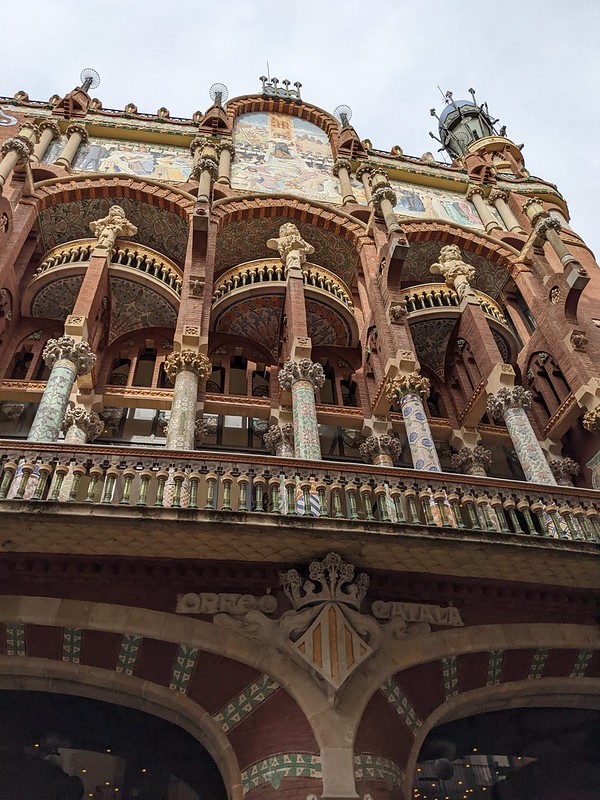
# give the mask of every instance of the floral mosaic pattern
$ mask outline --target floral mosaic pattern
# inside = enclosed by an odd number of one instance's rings
[[[112,302],[109,343],[128,332],[141,329],[155,327],[174,328],[177,320],[177,309],[158,293],[149,288],[122,278],[111,277],[110,282]]]
[[[26,650],[25,625],[19,622],[12,623],[8,621],[5,625],[5,647],[7,656],[26,656]]]
[[[28,436],[28,441],[41,442],[49,442],[56,441],[61,430],[72,387],[75,381],[76,373],[75,365],[64,359],[56,362],[52,370]]]
[[[410,323],[410,330],[420,364],[428,367],[440,377],[444,377],[447,346],[456,323],[456,319],[433,319],[424,321]]]
[[[132,635],[122,634],[120,649],[117,659],[117,663],[115,668],[116,672],[123,673],[127,675],[133,675],[134,670],[142,641],[142,637],[137,635]]]
[[[264,295],[244,299],[229,308],[218,317],[215,323],[215,331],[243,336],[264,345],[275,355],[278,353],[279,347],[281,321],[283,310],[283,295]]]
[[[283,779],[304,777],[320,779],[322,775],[320,756],[306,753],[295,753],[293,754],[278,754],[262,760],[251,765],[241,772],[241,776],[244,795],[261,785],[269,784],[275,789],[279,789]]]
[[[420,395],[413,393],[402,394],[401,401],[401,407],[408,441],[414,468],[418,470],[437,472],[442,471]]]
[[[306,300],[306,308],[308,335],[311,339],[313,347],[326,345],[337,346],[350,346],[352,339],[352,332],[346,321],[331,308],[323,303],[311,300]]]
[[[82,630],[78,628],[66,627],[63,628],[62,647],[62,661],[67,662],[80,663],[81,659],[82,639]]]
[[[231,174],[232,187],[248,192],[267,192],[288,193],[341,204],[340,185],[333,173],[333,160],[328,136],[321,128],[305,120],[286,114],[271,112],[254,112],[241,115],[236,120],[233,131],[233,143],[235,147],[235,159],[232,165]]]
[[[71,313],[78,295],[83,279],[83,274],[62,278],[46,285],[36,294],[31,305],[31,315],[35,317],[64,320]]]
[[[446,699],[448,699],[458,694],[458,660],[456,656],[450,656],[441,660],[445,695]]]
[[[524,409],[512,407],[506,409],[503,413],[507,428],[527,481],[540,484],[556,485],[556,481],[552,473]]]
[[[534,653],[528,675],[528,679],[540,679],[543,674],[548,657],[548,648],[537,648]]]
[[[110,205],[117,204],[122,207],[128,220],[138,228],[138,233],[130,240],[152,248],[166,255],[177,263],[182,264],[184,260],[188,237],[188,227],[186,221],[171,211],[126,197],[120,197],[109,200],[105,198],[80,199],[76,202],[55,204],[43,210],[38,217],[40,229],[45,250],[76,239],[89,238],[91,234],[89,223],[107,215]]]
[[[231,222],[219,231],[217,242],[215,272],[219,272],[247,261],[264,258],[272,258],[272,252],[266,246],[267,239],[278,238],[280,226],[290,221],[289,217],[281,217],[258,218]],[[303,239],[315,247],[315,254],[311,257],[311,261],[333,272],[349,285],[360,257],[349,241],[334,231],[327,231],[308,223],[300,224],[296,221],[297,226]],[[437,260],[438,253],[431,263]]]
[[[311,381],[300,380],[292,384],[292,407],[294,426],[295,454],[297,458],[312,460],[322,460],[316,410],[314,390]]]
[[[493,650],[488,652],[487,669],[487,685],[490,686],[499,684],[501,680],[501,676],[504,657],[504,650],[496,651]]]

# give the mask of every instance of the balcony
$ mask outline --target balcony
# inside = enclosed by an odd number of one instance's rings
[[[444,316],[459,316],[460,299],[455,291],[440,283],[429,283],[431,284],[416,285],[402,291],[398,299],[409,317],[425,317],[440,313]],[[512,330],[501,308],[496,301],[483,292],[474,290],[485,316],[507,329]]]

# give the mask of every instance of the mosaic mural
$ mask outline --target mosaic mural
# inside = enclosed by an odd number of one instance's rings
[[[394,210],[399,215],[411,217],[434,218],[466,226],[483,229],[484,227],[472,203],[466,200],[464,195],[431,187],[419,186],[414,184],[391,180],[390,182],[396,193],[398,202]]]
[[[109,199],[104,198],[80,199],[71,203],[61,203],[48,207],[41,212],[38,218],[44,247],[46,251],[55,246],[77,239],[92,237],[88,223],[107,215],[110,205],[117,204],[123,208],[128,219],[138,228],[138,233],[130,240],[148,246],[166,255],[173,260],[181,264],[184,260],[188,236],[188,229],[186,221],[171,211],[126,197]]]
[[[279,348],[281,320],[283,309],[283,295],[266,295],[262,296],[247,298],[230,307],[219,316],[214,325],[215,331],[242,336],[263,344],[272,354],[277,355]]]
[[[352,332],[346,321],[331,308],[320,301],[306,300],[306,310],[308,335],[311,339],[313,347],[320,346],[349,346],[352,341]]]
[[[31,316],[37,317],[64,320],[71,313],[83,279],[83,275],[76,275],[63,278],[46,285],[36,294],[31,305]]]
[[[236,156],[232,165],[231,178],[233,188],[249,192],[266,192],[289,193],[336,203],[342,203],[338,179],[333,175],[333,161],[329,139],[325,132],[312,123],[287,114],[263,112],[256,112],[242,115],[236,119],[233,135]]]
[[[127,141],[94,137],[90,137],[87,143],[80,146],[72,165],[73,171],[88,171],[98,173],[120,173],[152,178],[170,182],[187,182],[192,168],[192,156],[187,148],[156,144]],[[43,163],[51,163],[58,157],[65,143],[65,136],[54,140],[44,156]]]
[[[430,266],[438,261],[439,255],[443,242],[437,241],[415,242],[413,241],[402,265],[401,278],[404,285],[424,284],[436,281],[444,282],[440,276],[433,275],[429,272]],[[475,277],[471,283],[473,287],[487,294],[493,298],[497,298],[500,294],[504,285],[509,278],[508,274],[502,265],[494,263],[482,256],[474,254],[461,247],[464,261],[476,268]]]
[[[411,335],[414,343],[418,358],[421,364],[428,367],[443,379],[444,374],[446,351],[449,340],[456,323],[457,319],[432,319],[410,324]]]
[[[162,296],[148,288],[124,279],[111,277],[110,281],[112,302],[109,342],[113,342],[117,338],[130,331],[154,327],[175,328],[177,316],[177,310]]]
[[[258,218],[231,222],[220,230],[217,241],[215,273],[218,273],[226,269],[248,261],[263,258],[272,258],[273,254],[266,246],[267,239],[278,237],[280,226],[290,220],[284,217]],[[301,224],[296,223],[302,237],[315,248],[315,254],[310,258],[311,262],[323,267],[338,275],[349,285],[359,260],[358,254],[349,241],[333,231],[327,231],[307,223]]]

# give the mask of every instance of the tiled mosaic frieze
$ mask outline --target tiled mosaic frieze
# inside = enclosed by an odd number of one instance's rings
[[[169,689],[177,691],[183,694],[187,694],[189,683],[192,677],[199,653],[198,649],[193,647],[181,645],[176,656],[170,680]]]
[[[275,692],[280,688],[279,684],[267,675],[264,675],[247,687],[212,717],[223,729],[226,733],[237,725],[248,716]]]
[[[510,407],[504,410],[503,415],[510,436],[527,481],[539,484],[556,485],[556,481],[530,423],[525,410],[521,408]]]
[[[456,656],[450,656],[441,660],[445,697],[448,699],[458,694],[458,660]]]
[[[354,756],[354,772],[356,780],[380,780],[385,782],[389,786],[402,786],[404,779],[404,772],[395,762],[390,759],[380,756],[365,753]]]
[[[294,427],[295,453],[297,458],[312,460],[322,460],[313,384],[308,381],[300,380],[292,384],[292,404]]]
[[[9,622],[5,624],[5,639],[6,655],[11,656],[26,656],[25,624],[16,622]]]
[[[487,685],[489,686],[499,684],[501,680],[501,676],[504,657],[504,651],[502,650],[497,651],[493,650],[488,652],[487,669]]]
[[[400,403],[410,450],[414,468],[418,470],[436,472],[441,472],[441,467],[420,395],[416,393],[407,393],[402,395]]]
[[[389,678],[384,683],[380,689],[387,700],[397,713],[403,720],[412,733],[416,735],[419,729],[422,725],[422,721],[419,717],[408,699],[400,687],[393,678]]]
[[[61,430],[70,395],[76,376],[76,366],[65,358],[57,361],[52,370],[38,408],[28,436],[28,441],[43,442],[52,442],[57,440]]]
[[[579,650],[569,677],[584,677],[595,651],[588,649]]]
[[[80,663],[81,659],[82,639],[82,630],[78,628],[64,627],[62,639],[62,661],[69,662]]]
[[[315,778],[320,779],[322,775],[320,756],[311,754],[297,753],[295,754],[278,754],[255,763],[243,770],[241,776],[244,795],[261,785],[270,784],[275,790],[280,788],[282,780],[288,778]]]
[[[129,635],[123,634],[121,638],[120,650],[117,657],[116,672],[122,673],[128,675],[133,675],[135,666],[142,642],[142,637],[137,635]]]
[[[530,667],[528,675],[528,679],[537,679],[541,678],[548,658],[548,648],[539,648],[535,650]]]

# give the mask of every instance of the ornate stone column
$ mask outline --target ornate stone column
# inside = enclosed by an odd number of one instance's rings
[[[573,486],[572,477],[570,476],[578,475],[580,471],[580,465],[571,458],[565,457],[567,458],[557,458],[549,460],[549,465],[558,485],[569,486]]]
[[[351,163],[348,159],[342,158],[338,158],[335,163],[333,169],[333,173],[339,179],[340,183],[343,204],[352,203],[356,203],[356,199],[352,190],[350,179],[351,167]]]
[[[165,361],[165,371],[169,379],[174,385],[174,391],[169,421],[166,430],[167,438],[166,445],[167,449],[194,450],[194,446],[196,415],[196,406],[199,380],[205,380],[211,369],[211,365],[207,357],[192,350],[184,350],[171,353]]]
[[[483,447],[479,445],[473,448],[467,447],[461,448],[451,459],[451,466],[459,471],[470,475],[487,476],[487,471],[492,461],[491,452]]]
[[[0,156],[2,160],[0,162],[0,192],[8,180],[14,169],[19,164],[27,164],[34,148],[33,142],[28,138],[19,135],[6,139],[0,148]]]
[[[216,183],[223,184],[227,186],[231,185],[230,175],[231,171],[231,163],[235,155],[235,149],[233,145],[230,141],[225,140],[220,143],[218,148],[219,154],[218,175]]]
[[[386,397],[392,403],[399,403],[402,411],[408,441],[414,468],[418,470],[437,472],[441,471],[440,463],[426,415],[423,404],[429,393],[430,381],[415,371],[410,374],[399,374],[389,382],[386,391]]]
[[[279,372],[278,379],[283,390],[291,390],[292,396],[292,408],[294,431],[295,457],[310,460],[322,460],[314,392],[324,384],[325,377],[322,365],[313,362],[309,359],[305,358],[298,361],[287,361]]]
[[[263,440],[268,450],[273,454],[280,457],[294,457],[295,452],[294,445],[294,425],[289,423],[282,425],[273,425],[265,432]]]
[[[367,203],[371,202],[371,197],[372,193],[371,190],[370,177],[373,172],[373,168],[367,164],[361,164],[356,171],[356,178],[362,182]]]
[[[579,267],[579,263],[575,257],[571,254],[559,235],[562,228],[561,224],[559,220],[549,215],[545,210],[540,200],[536,197],[532,197],[524,204],[523,209],[532,223],[535,233],[540,240],[546,239],[555,252],[565,269],[571,262]]]
[[[525,410],[531,407],[531,393],[519,385],[512,388],[502,388],[494,395],[489,396],[487,402],[487,411],[495,419],[504,420],[527,481],[540,484],[556,485],[555,479],[529,421]]]
[[[497,188],[493,188],[490,193],[487,199],[489,204],[494,205],[501,217],[508,231],[515,233],[525,233],[513,213],[510,209],[507,202],[508,198],[508,192]]]
[[[81,143],[87,142],[89,137],[85,126],[78,124],[72,124],[67,128],[66,133],[68,138],[64,148],[60,155],[54,162],[57,166],[61,166],[68,170],[70,170],[74,158]]]
[[[45,363],[52,370],[28,436],[28,440],[37,442],[56,441],[62,427],[72,388],[76,378],[90,372],[95,364],[96,357],[85,340],[76,342],[72,336],[63,336],[58,339],[49,339],[42,353]]]
[[[198,201],[207,203],[210,202],[211,189],[212,181],[217,178],[219,171],[219,158],[217,150],[217,142],[209,139],[204,139],[199,137],[193,140],[190,146],[194,159],[194,164],[190,178],[198,181]]]
[[[374,465],[392,467],[395,461],[400,457],[402,450],[401,442],[397,437],[389,434],[383,434],[379,436],[371,435],[360,445],[359,450],[364,461]]]
[[[43,120],[39,125],[39,129],[41,133],[40,138],[34,149],[31,159],[37,164],[40,164],[52,140],[60,136],[60,129],[56,122],[52,120]]]
[[[489,233],[495,230],[502,230],[500,225],[492,214],[484,198],[484,191],[482,187],[476,184],[472,184],[467,187],[466,199],[472,202],[475,207],[480,218],[484,225],[485,230]]]
[[[87,411],[85,407],[78,405],[67,408],[64,416],[63,429],[65,432],[65,443],[71,443],[84,444],[89,441],[94,441],[102,432],[104,428],[104,424],[99,415],[92,411]]]
[[[371,193],[371,201],[377,214],[383,218],[389,233],[396,232],[403,233],[395,215],[394,208],[397,203],[397,197],[389,182],[386,173],[376,169],[373,173],[371,181],[372,192]]]

